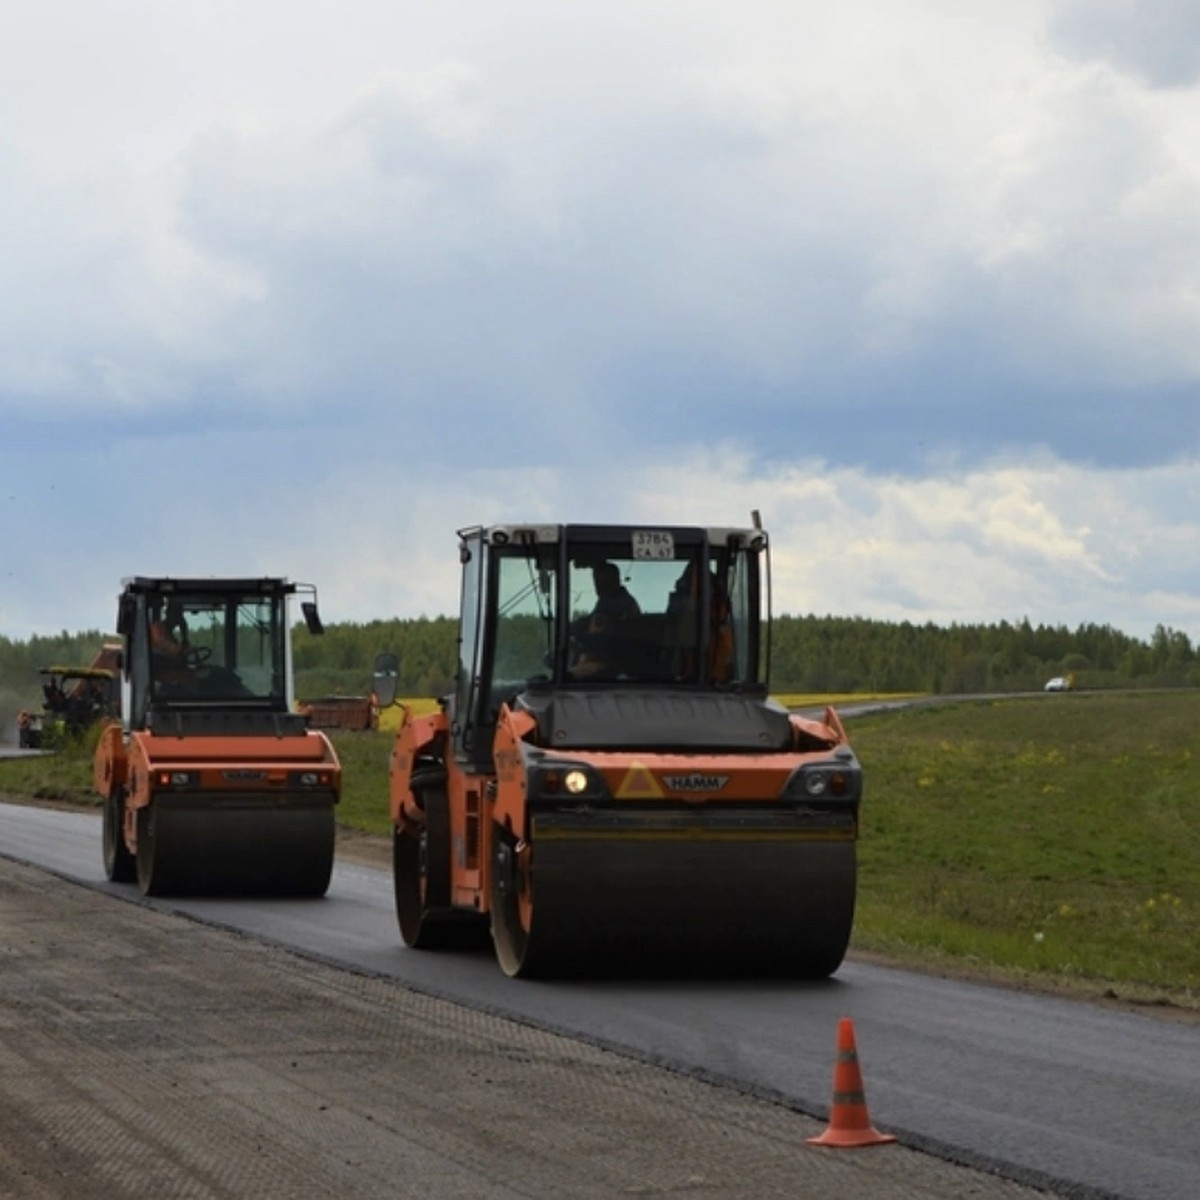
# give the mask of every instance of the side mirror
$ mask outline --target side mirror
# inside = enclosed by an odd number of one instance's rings
[[[309,632],[315,636],[323,634],[324,628],[320,618],[316,601],[302,601],[301,608],[306,626]]]
[[[374,661],[372,690],[381,709],[389,707],[395,703],[398,686],[399,658],[395,654],[384,652],[377,655]]]
[[[119,601],[116,632],[123,637],[128,637],[134,630],[136,619],[136,599],[131,595],[126,594],[121,596]]]

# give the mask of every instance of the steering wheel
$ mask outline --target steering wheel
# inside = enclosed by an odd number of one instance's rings
[[[212,648],[207,646],[193,647],[189,646],[184,649],[183,656],[185,665],[191,669],[197,668],[208,660],[212,653]]]

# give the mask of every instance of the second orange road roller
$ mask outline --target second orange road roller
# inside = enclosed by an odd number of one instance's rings
[[[106,877],[115,882],[136,882],[143,893],[156,895],[245,893],[320,896],[329,888],[335,849],[335,808],[340,796],[341,766],[330,740],[294,709],[289,600],[298,593],[309,596],[301,605],[310,632],[322,632],[313,587],[279,578],[136,578],[126,580],[118,602],[118,631],[121,635],[122,717],[103,728],[94,758],[94,783],[103,800],[102,848]]]
[[[626,973],[826,977],[842,963],[853,925],[862,770],[835,710],[813,720],[790,712],[768,693],[769,538],[756,519],[747,527],[503,524],[460,531],[461,604],[457,682],[436,713],[418,718],[405,710],[390,759],[390,807],[393,826],[395,904],[402,941],[418,950],[453,947],[489,934],[500,966],[510,976]]]

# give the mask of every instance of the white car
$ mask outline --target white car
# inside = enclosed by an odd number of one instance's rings
[[[1048,692],[1053,692],[1066,691],[1070,689],[1070,683],[1068,679],[1064,677],[1054,677],[1047,681],[1043,689]]]

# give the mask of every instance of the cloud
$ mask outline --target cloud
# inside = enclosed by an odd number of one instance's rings
[[[518,516],[705,520],[774,507],[781,564],[803,547],[788,597],[821,580],[813,602],[876,615],[1153,622],[1191,616],[1194,463],[1200,453],[1200,89],[1188,59],[1197,42],[1191,10],[1168,4],[1131,26],[1132,6],[1027,0],[961,5],[848,0],[842,5],[618,0],[593,10],[550,3],[399,5],[387,0],[167,6],[136,0],[109,14],[75,0],[49,0],[0,16],[0,106],[16,116],[0,132],[0,418],[10,499],[0,556],[30,578],[3,601],[0,628],[44,628],[46,597],[66,605],[85,562],[100,570],[104,608],[120,574],[208,563],[328,577],[333,609],[417,612],[454,603],[438,551],[458,523]]]
[[[1188,0],[1156,0],[1152,5],[1132,0],[1059,0],[1051,6],[1050,31],[1053,45],[1063,53],[1087,61],[1103,61],[1132,74],[1154,87],[1166,88],[1190,86],[1200,80],[1200,11]]]
[[[1045,456],[1032,463],[1002,461],[913,479],[809,460],[773,466],[737,442],[681,445],[670,461],[636,455],[617,465],[601,461],[519,469],[502,462],[448,472],[438,463],[394,459],[385,447],[363,446],[355,464],[333,432],[326,438],[248,430],[239,445],[198,431],[172,443],[157,437],[128,440],[118,462],[64,450],[57,463],[70,491],[7,462],[6,586],[0,599],[0,631],[8,636],[110,625],[120,578],[134,574],[282,574],[318,585],[327,622],[453,614],[457,607],[457,528],[502,521],[740,525],[757,509],[772,537],[776,612],[846,615],[939,624],[1029,620],[1037,624],[1105,624],[1147,638],[1158,623],[1191,632],[1200,622],[1200,460],[1141,470],[1096,471]],[[287,481],[262,466],[275,460],[287,466]],[[80,494],[101,499],[81,506]]]
[[[900,425],[897,414],[914,410],[953,439],[1003,445],[980,408],[1001,404],[1013,444],[1043,441],[1060,453],[1113,462],[1161,458],[1165,445],[1150,427],[1116,431],[1130,402],[1169,413],[1197,371],[1197,300],[1190,264],[1200,249],[1195,163],[1181,157],[1132,92],[1048,69],[1037,95],[1018,95],[1014,60],[990,105],[973,105],[963,86],[895,110],[881,87],[824,97],[777,79],[768,107],[724,78],[676,79],[640,94],[640,125],[578,111],[567,98],[551,118],[503,88],[486,68],[455,64],[377,78],[318,129],[297,140],[215,133],[191,148],[179,222],[190,251],[216,274],[253,282],[208,337],[254,403],[341,390],[343,402],[376,406],[384,389],[402,398],[436,394],[450,407],[516,399],[540,419],[602,400],[622,418],[644,411],[647,392],[701,420],[720,421],[733,394],[751,412],[803,422],[823,451],[835,435],[829,411]],[[663,419],[646,431],[669,441],[673,426]],[[973,120],[934,117],[934,108],[971,113]],[[882,451],[867,445],[864,461],[884,462]],[[1082,452],[1069,430],[1086,430]]]
[[[1133,402],[1169,413],[1197,375],[1195,259],[1200,250],[1196,156],[1186,135],[1195,97],[1156,107],[1140,85],[1061,63],[1037,42],[1046,10],[1036,3],[977,9],[970,22],[932,7],[901,11],[861,1],[835,13],[660,4],[569,15],[535,3],[452,30],[448,15],[401,23],[384,5],[357,3],[335,30],[326,4],[302,5],[281,22],[259,11],[243,17],[239,40],[207,60],[235,18],[231,6],[126,31],[137,80],[163,85],[152,115],[125,84],[86,112],[83,130],[108,129],[87,144],[62,116],[47,131],[70,168],[28,172],[30,149],[21,138],[10,174],[14,227],[43,230],[14,261],[24,306],[10,310],[0,345],[8,396],[66,406],[114,403],[124,407],[311,407],[336,388],[340,406],[436,394],[452,406],[515,398],[548,420],[558,406],[605,402],[623,415],[643,411],[649,387],[696,418],[720,422],[732,393],[765,418],[801,418],[824,452],[836,434],[828,409],[873,422],[913,408],[971,448],[980,403],[1003,402],[1015,443],[1037,441],[1049,400],[1067,427]],[[1164,447],[1146,430],[1117,438],[1101,419],[1083,456],[1110,462],[1161,457]],[[1041,439],[1066,456],[1080,453],[1053,422]],[[279,39],[299,57],[252,70]],[[864,461],[885,462],[883,450],[864,446]],[[164,51],[180,69],[166,77]]]

